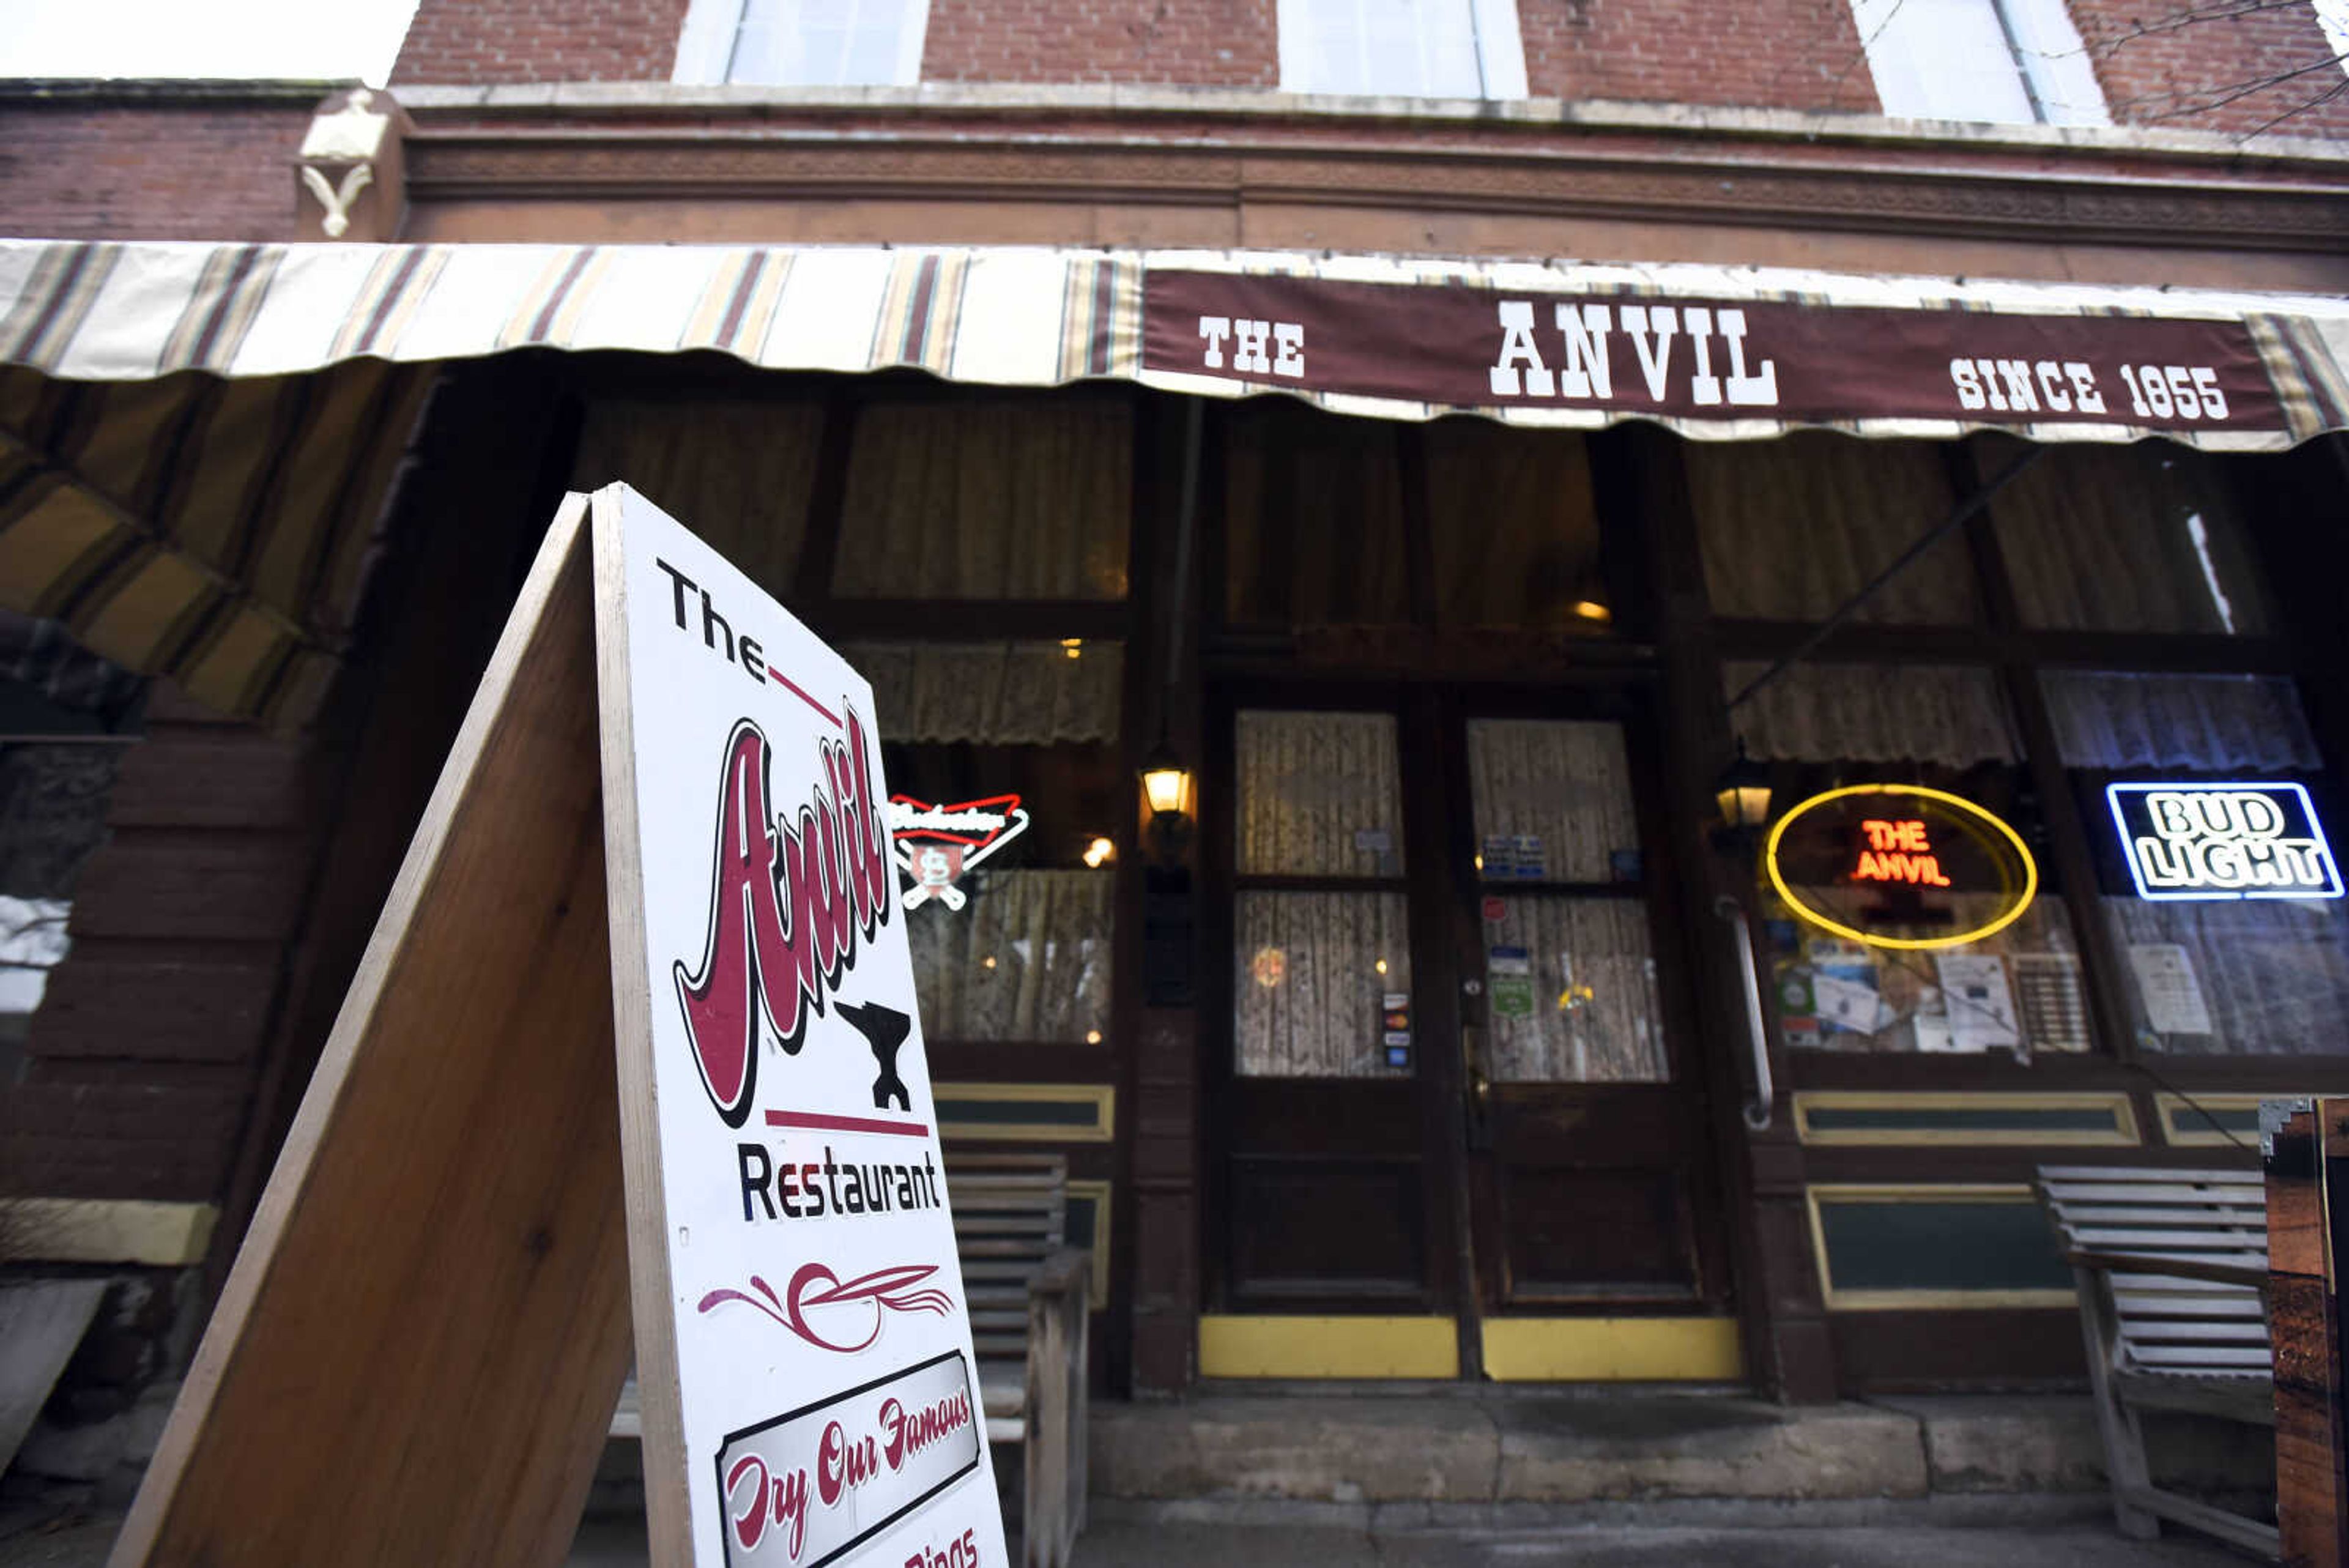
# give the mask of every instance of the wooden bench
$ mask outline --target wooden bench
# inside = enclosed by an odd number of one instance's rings
[[[2271,1557],[2281,1554],[2277,1528],[2153,1486],[2137,1413],[2149,1409],[2213,1415],[2271,1428],[2275,1422],[2271,1358],[2263,1294],[2267,1282],[2268,1244],[2263,1177],[2258,1172],[2044,1166],[2035,1188],[2075,1272],[2091,1381],[2118,1528],[2132,1538],[2153,1539],[2163,1517]]]
[[[947,1179],[978,1364],[975,1367],[989,1444],[1019,1444],[1024,1449],[1023,1553],[1027,1568],[1064,1568],[1086,1517],[1090,1254],[1066,1246],[1067,1170],[1064,1156],[1024,1154],[957,1154],[947,1162]],[[632,1373],[625,1385],[609,1431],[613,1438],[641,1440],[637,1384]]]
[[[977,1370],[990,1444],[1017,1443],[1024,1448],[1023,1560],[1029,1568],[1063,1568],[1086,1520],[1089,1253],[1066,1246],[1067,1166],[1063,1155],[957,1153],[948,1158],[945,1172],[978,1366]]]

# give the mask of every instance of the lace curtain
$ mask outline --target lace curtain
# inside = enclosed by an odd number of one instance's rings
[[[905,912],[925,1033],[932,1040],[1098,1044],[1109,1026],[1112,941],[1112,873],[1107,870],[1025,870],[978,873],[964,885],[971,896],[961,911],[933,904]]]
[[[2349,1023],[2344,1023],[2341,999],[2349,993],[2349,917],[2339,901],[2261,900],[2148,902],[2131,897],[2107,897],[2104,901],[2124,949],[2124,959],[2142,1004],[2147,1002],[2141,965],[2176,955],[2131,950],[2181,948],[2206,1018],[2191,1019],[2192,1002],[2175,994],[2147,1013],[2158,1048],[2180,1054],[2273,1055],[2338,1054],[2349,1050]],[[2209,1033],[2178,1027],[2207,1021]]]
[[[1402,823],[1395,719],[1390,714],[1242,711],[1236,720],[1238,803],[1237,868],[1242,875],[1398,876],[1402,874]]]
[[[572,487],[588,491],[614,482],[626,482],[703,539],[771,595],[787,596],[800,559],[823,419],[823,407],[815,402],[691,402],[598,401],[587,409],[573,473]]]
[[[1950,513],[1954,501],[1938,446],[1929,442],[1861,441],[1828,432],[1806,431],[1759,442],[1690,442],[1682,447],[1713,610],[1720,616],[1788,620],[1822,620]],[[1977,619],[1973,571],[1961,534],[1952,534],[1879,589],[1855,612],[1861,621],[1948,624]]]
[[[1381,1012],[1384,995],[1411,992],[1406,898],[1400,893],[1242,892],[1237,905],[1234,988],[1237,1071],[1243,1076],[1408,1077],[1411,1069],[1386,1065]]]
[[[1496,1082],[1663,1082],[1669,1075],[1645,904],[1638,899],[1509,897],[1503,919],[1485,925],[1488,943],[1504,951],[1488,959],[1487,989],[1493,1075]],[[1516,1013],[1522,993],[1509,984],[1516,950],[1523,950],[1531,982],[1531,1013]]]
[[[998,399],[875,402],[859,412],[849,466],[833,592],[843,597],[923,598],[1117,599],[1126,593],[1132,440],[1128,405],[1120,400]]]
[[[2259,634],[2268,630],[2269,618],[2244,531],[2207,458],[2161,442],[2125,448],[2079,445],[2051,449],[1997,498],[1992,506],[2001,548],[2024,622],[2031,626],[2088,630]],[[2012,461],[2006,442],[1997,442],[1999,466]]]
[[[881,732],[892,742],[1039,745],[1114,742],[1117,735],[1122,688],[1122,644],[1089,641],[1074,651],[1057,642],[1006,642],[978,644],[865,643],[843,646],[843,656],[873,684]]]
[[[1731,715],[1735,730],[1754,756],[1765,760],[1920,762],[1962,769],[1984,761],[2013,762],[2020,754],[1993,673],[1979,668],[1804,663],[1785,670]],[[1754,662],[1725,664],[1723,678],[1724,701],[1741,691],[1768,666]]]
[[[2315,770],[2323,763],[2292,682],[2286,677],[2247,675],[2163,675],[2052,670],[2041,675],[2061,756],[2070,766],[2106,769],[2158,768],[2213,772],[2244,769],[2267,772]]]
[[[1637,849],[1639,838],[1621,731],[1611,722],[1477,720],[1467,725],[1474,820],[1479,842],[1497,835],[1539,838],[1545,880],[1600,882],[1613,879],[1612,851]]]

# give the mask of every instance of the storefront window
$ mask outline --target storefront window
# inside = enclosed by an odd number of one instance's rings
[[[1236,717],[1238,824],[1236,867],[1244,883],[1237,899],[1234,988],[1237,1070],[1243,1076],[1409,1076],[1382,1049],[1381,1014],[1392,996],[1407,1010],[1411,987],[1407,904],[1403,890],[1402,800],[1395,718],[1386,713],[1242,711]],[[1361,884],[1360,889],[1301,890],[1245,886],[1249,877],[1341,879]]]
[[[1132,439],[1129,406],[1121,400],[999,399],[875,401],[859,410],[849,466],[833,593],[853,598],[1077,600],[1121,598],[1126,594]]]
[[[2349,909],[2341,899],[2328,835],[2329,801],[2319,754],[2292,681],[2279,677],[2049,671],[2041,678],[2097,867],[2101,905],[2126,970],[2141,1044],[2149,1050],[2203,1054],[2309,1054],[2341,1051],[2339,1000],[2349,989]]]
[[[1691,442],[1683,449],[1713,610],[1721,617],[1797,621],[1823,619],[1849,599],[1909,547],[1945,518],[1956,502],[1940,448],[1925,442],[1865,441],[1811,431],[1758,442]],[[1979,618],[1974,575],[1962,534],[1953,533],[1859,604],[1854,618],[1864,622],[1945,624],[1970,622]]]
[[[1992,503],[1998,539],[2023,621],[2027,626],[2076,630],[2260,635],[2271,629],[2271,617],[2243,527],[2209,458],[2157,442],[2127,448],[2081,445],[2049,449]],[[1984,442],[1994,464],[2011,462],[2012,442]]]
[[[901,833],[901,859],[940,850],[936,884],[903,911],[926,1034],[940,1042],[1103,1044],[1110,1029],[1115,924],[1114,863],[1101,851],[1127,800],[1115,750],[1123,649],[1117,643],[1070,641],[968,644],[862,643],[842,651],[871,682],[897,819]]]
[[[1763,858],[1761,898],[1783,1040],[1790,1047],[1869,1053],[2072,1053],[2090,1050],[2091,1035],[2078,945],[2056,886],[2004,704],[1991,671],[1964,667],[1831,665],[1796,666],[1735,711],[1736,729],[1754,756],[1773,763],[1775,806],[1786,829]],[[1731,665],[1723,684],[1739,691],[1759,670]]]

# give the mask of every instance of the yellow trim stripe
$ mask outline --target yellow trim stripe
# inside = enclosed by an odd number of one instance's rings
[[[1482,1349],[1486,1375],[1495,1381],[1678,1381],[1739,1382],[1744,1376],[1738,1323],[1731,1318],[1488,1318],[1483,1324]]]
[[[219,1215],[216,1206],[203,1203],[38,1198],[0,1198],[0,1229],[7,1234],[9,1258],[19,1262],[147,1264],[156,1266],[184,1266],[202,1262]]]
[[[1237,1378],[1380,1378],[1448,1379],[1459,1376],[1457,1330],[1451,1317],[1205,1315],[1199,1323],[1199,1365],[1202,1376]]]

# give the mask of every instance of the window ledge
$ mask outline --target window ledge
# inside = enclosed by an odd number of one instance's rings
[[[813,88],[644,82],[515,84],[474,86],[397,85],[392,95],[422,122],[437,115],[578,114],[761,115],[813,110],[1021,115],[1077,112],[1155,117],[1304,119],[1332,123],[1390,121],[1535,130],[1577,127],[1589,130],[1867,145],[1953,145],[2001,151],[2151,153],[2235,163],[2286,161],[2349,164],[2349,145],[2315,139],[2271,136],[2251,144],[2233,135],[2190,130],[1899,119],[1884,116],[1603,100],[1542,99],[1488,100],[1299,94],[1268,89],[1092,84],[928,83],[914,87]]]

